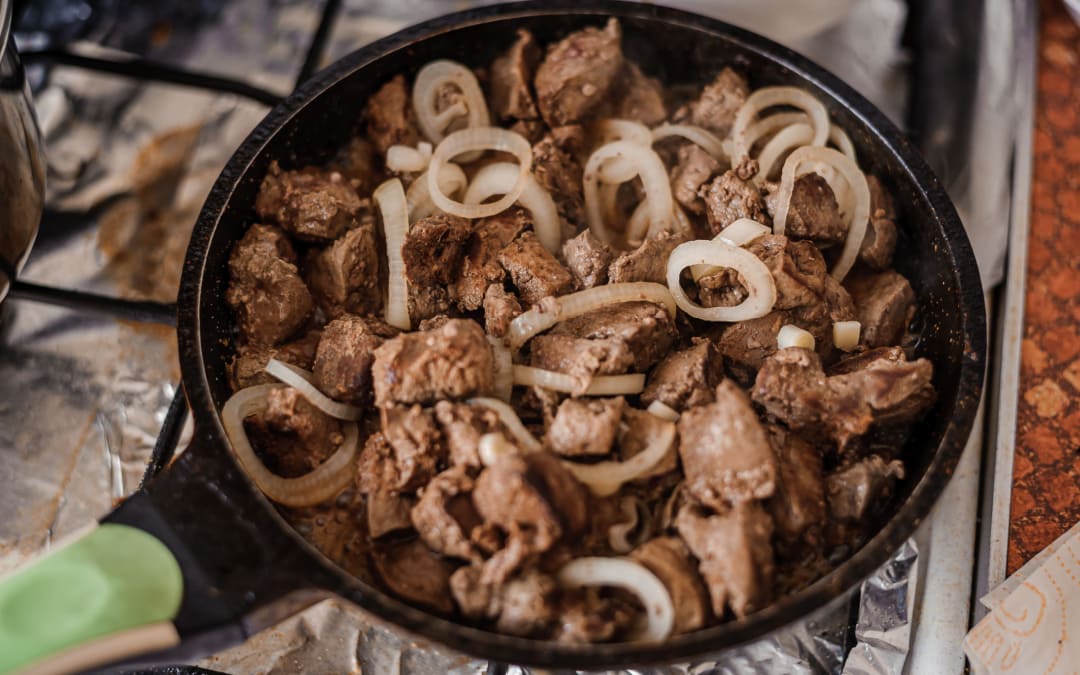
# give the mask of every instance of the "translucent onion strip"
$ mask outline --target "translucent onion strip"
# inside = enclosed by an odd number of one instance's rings
[[[647,407],[646,411],[651,414],[669,422],[677,422],[680,417],[680,413],[661,401],[655,400]]]
[[[671,595],[664,585],[654,574],[641,564],[625,558],[609,557],[582,557],[571,561],[558,571],[556,578],[560,585],[567,588],[607,586],[620,588],[635,594],[645,608],[646,622],[630,636],[630,641],[657,642],[667,639],[673,631],[675,612]]]
[[[675,423],[663,422],[661,431],[656,433],[650,444],[641,452],[622,462],[606,461],[590,464],[584,464],[563,460],[563,464],[577,479],[588,487],[595,495],[603,497],[615,494],[623,484],[644,476],[666,457],[675,441],[676,433]]]
[[[770,228],[750,218],[739,218],[724,229],[714,237],[712,241],[721,241],[732,246],[741,247],[766,234],[772,233]],[[693,265],[690,269],[695,284],[703,277],[719,271],[723,268],[707,265]]]
[[[465,218],[479,218],[491,216],[504,211],[518,200],[528,180],[532,163],[532,150],[528,140],[514,132],[496,127],[467,128],[451,133],[442,140],[435,149],[428,171],[428,190],[435,205],[447,213]],[[491,203],[467,205],[449,198],[441,189],[435,178],[441,174],[443,166],[462,153],[485,150],[511,153],[518,159],[518,176],[511,188],[499,199]]]
[[[533,336],[550,328],[558,323],[606,306],[634,301],[648,301],[663,305],[674,319],[676,311],[676,302],[669,290],[663,285],[651,282],[631,282],[604,285],[566,295],[543,300],[531,309],[512,320],[507,335],[511,349],[518,349]]]
[[[756,318],[769,313],[775,303],[777,293],[775,281],[765,264],[756,256],[745,249],[734,247],[720,241],[695,240],[681,244],[673,250],[668,260],[667,275],[668,286],[679,307],[690,316],[703,320],[733,322]],[[733,269],[738,273],[749,294],[742,302],[735,306],[705,308],[693,302],[681,288],[681,273],[684,268],[702,264]]]
[[[555,391],[576,395],[599,396],[631,395],[640,393],[644,388],[645,374],[634,374],[603,376],[595,376],[590,379],[586,379],[560,372],[545,370],[523,365],[513,365],[514,384],[525,386],[537,386]]]
[[[626,554],[648,539],[651,534],[651,529],[648,525],[649,516],[648,507],[637,497],[623,497],[620,501],[620,511],[626,519],[609,527],[608,532],[608,543],[612,550],[620,554]],[[635,541],[630,541],[629,536],[636,528],[638,532]]]
[[[395,178],[381,184],[373,193],[373,200],[380,209],[387,251],[388,269],[388,297],[385,313],[386,322],[402,330],[411,330],[411,324],[408,308],[408,292],[402,252],[405,236],[409,227],[407,202],[401,181]]]
[[[408,208],[410,224],[433,214],[438,210],[432,201],[428,187],[427,171],[416,178],[410,185],[406,193],[406,201]],[[459,165],[452,163],[446,163],[441,168],[438,180],[442,193],[454,199],[466,186],[468,182],[466,175]]]
[[[610,244],[614,241],[603,220],[603,212],[599,193],[600,169],[606,162],[616,159],[625,159],[632,164],[635,172],[641,179],[648,203],[650,231],[654,228],[661,232],[670,230],[674,220],[674,203],[666,168],[657,154],[649,147],[627,141],[616,141],[602,146],[592,153],[586,164],[583,177],[586,213],[590,229],[596,237]]]
[[[784,349],[796,347],[813,351],[816,345],[814,337],[811,333],[799,327],[792,324],[784,324],[778,332],[777,337],[777,349]]]
[[[842,281],[854,264],[865,235],[870,212],[870,193],[865,176],[852,159],[832,148],[802,147],[791,153],[785,162],[777,195],[777,206],[772,227],[777,234],[784,234],[795,179],[798,170],[803,163],[820,163],[834,169],[847,183],[853,195],[853,203],[848,218],[848,230],[841,254],[830,273],[837,281]]]
[[[797,123],[783,128],[765,144],[758,158],[759,170],[754,178],[756,182],[760,183],[765,181],[780,158],[795,149],[811,142],[814,136],[814,130],[809,124]]]
[[[512,360],[512,354],[505,344],[504,340],[487,334],[488,340],[492,347],[494,368],[493,375],[493,388],[492,393],[501,400],[509,402],[511,398],[513,385]]]
[[[524,186],[517,201],[532,214],[534,230],[540,243],[551,253],[558,253],[562,244],[562,228],[556,204],[550,194],[537,181],[530,172],[526,177]],[[464,196],[464,203],[471,205],[480,204],[494,195],[505,194],[514,187],[520,173],[519,166],[508,162],[498,162],[484,166],[475,174]]]
[[[809,116],[801,112],[782,112],[769,115],[751,124],[745,135],[747,147],[752,148],[761,139],[791,125],[800,123],[813,126]],[[834,146],[854,161],[857,161],[855,148],[847,133],[842,128],[835,124],[830,124],[829,128],[828,141]]]
[[[479,439],[477,446],[477,453],[483,466],[491,466],[497,462],[503,456],[520,454],[518,448],[508,441],[502,433],[496,432],[485,434]]]
[[[651,131],[652,143],[673,136],[681,137],[694,143],[700,147],[714,159],[723,165],[731,162],[724,148],[722,139],[703,128],[695,125],[662,123]]]
[[[856,348],[860,340],[861,324],[859,321],[840,321],[833,324],[833,344],[839,349],[845,351],[850,351]]]
[[[462,64],[448,60],[436,60],[428,63],[418,72],[414,83],[412,99],[420,131],[430,142],[437,143],[443,139],[446,130],[456,118],[467,115],[467,127],[490,127],[490,117],[485,99],[479,84],[473,72]],[[446,85],[455,88],[461,92],[462,101],[441,112],[435,111],[439,93]]]
[[[517,442],[529,452],[541,450],[541,444],[528,430],[521,421],[514,408],[502,400],[484,397],[477,397],[467,400],[467,404],[485,407],[493,411],[499,416],[500,420]]]
[[[652,145],[652,136],[650,130],[642,123],[632,120],[613,118],[606,118],[597,123],[596,130],[601,145],[620,140],[624,140],[647,147]],[[630,181],[636,174],[633,165],[629,160],[619,159],[613,159],[601,167],[601,180],[606,183],[616,184]]]
[[[747,129],[759,114],[767,108],[784,105],[799,108],[809,115],[814,132],[810,143],[815,146],[824,146],[828,137],[830,126],[827,110],[820,101],[805,90],[795,87],[766,87],[753,91],[736,114],[732,130],[733,150],[732,164],[737,163],[743,157],[749,157],[751,146],[747,141]]]
[[[426,169],[430,160],[430,151],[426,154],[419,149],[404,145],[393,145],[388,148],[385,163],[388,170],[395,172],[420,172]]]
[[[280,385],[264,384],[243,389],[235,393],[223,406],[221,414],[223,425],[233,450],[244,470],[266,496],[277,503],[292,507],[302,507],[311,506],[329,500],[353,481],[355,473],[353,463],[357,453],[359,431],[355,423],[346,423],[342,426],[344,439],[334,454],[308,474],[294,478],[285,478],[272,473],[259,459],[252,447],[243,424],[244,419],[266,410],[268,393]]]
[[[362,410],[355,406],[336,401],[327,396],[314,385],[312,374],[294,365],[283,362],[276,359],[270,359],[265,368],[265,372],[298,390],[302,396],[318,409],[330,416],[339,419],[353,421],[359,420],[362,416]]]

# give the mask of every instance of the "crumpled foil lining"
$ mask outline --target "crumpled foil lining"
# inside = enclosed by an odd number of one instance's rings
[[[134,298],[174,300],[184,248],[199,207],[228,156],[267,111],[265,107],[241,98],[170,85],[142,83],[71,68],[29,69],[47,149],[50,210],[22,279]],[[175,338],[170,328],[124,323],[43,305],[10,302],[0,307],[0,511],[0,574],[94,521],[137,486],[179,377]],[[77,38],[76,48],[92,54],[114,48],[146,54],[160,61],[241,79],[285,95],[291,88],[321,8],[299,0],[211,0],[138,4],[117,12],[114,4],[75,0],[44,0],[32,4],[18,41],[24,49]],[[914,546],[911,542],[863,586],[855,630],[859,643],[849,654],[852,609],[847,602],[752,645],[698,662],[622,672],[656,675],[743,673],[900,673],[907,650],[916,571]],[[331,599],[199,664],[229,673],[507,673],[539,675],[539,671],[480,663],[438,645],[421,643],[344,602]],[[796,47],[844,77],[899,122],[903,117],[906,62],[898,43],[906,12],[903,0],[861,0],[845,23]],[[408,23],[471,4],[433,0],[359,0],[344,3],[328,44],[328,61]]]

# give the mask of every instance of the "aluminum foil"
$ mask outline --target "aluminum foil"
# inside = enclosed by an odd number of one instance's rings
[[[69,68],[30,69],[47,146],[50,217],[22,277],[40,283],[157,300],[174,299],[184,247],[201,202],[227,158],[267,109],[244,99],[176,86],[143,83]],[[169,328],[126,324],[50,307],[10,301],[0,308],[0,510],[0,573],[94,521],[136,486],[179,378],[174,335]],[[33,4],[19,39],[23,47],[47,45],[51,39],[76,40],[75,48],[91,53],[119,49],[134,51],[168,63],[238,78],[285,95],[291,88],[321,7],[297,0],[205,0],[193,4],[165,0],[119,11],[115,3],[84,0],[45,0]],[[674,675],[725,673],[899,673],[906,655],[916,577],[915,548],[911,543],[864,585],[855,627],[846,604],[747,647],[698,662],[624,672]],[[327,601],[203,662],[202,667],[233,673],[540,673],[478,662],[436,645],[418,642],[344,602]],[[847,79],[896,120],[903,118],[907,58],[899,45],[906,5],[900,0],[861,0],[844,23],[795,46]],[[345,2],[328,44],[328,60],[414,21],[463,7],[470,3],[432,0],[357,0]],[[860,643],[847,656],[853,631]]]

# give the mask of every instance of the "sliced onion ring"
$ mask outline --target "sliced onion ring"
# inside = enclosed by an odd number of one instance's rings
[[[661,581],[642,564],[625,558],[613,557],[583,557],[570,561],[557,572],[556,579],[561,586],[568,588],[595,586],[607,586],[616,587],[629,591],[638,597],[646,611],[646,621],[629,639],[636,642],[658,642],[667,639],[673,631],[675,611],[670,593]]]
[[[645,374],[633,374],[602,376],[594,376],[590,379],[582,378],[564,373],[515,364],[513,368],[515,385],[536,386],[573,395],[602,396],[630,395],[639,393],[644,390]]]
[[[550,328],[558,323],[606,306],[634,301],[648,301],[663,305],[674,319],[676,311],[676,302],[667,288],[663,285],[651,282],[630,282],[604,285],[566,295],[544,299],[534,307],[512,320],[507,335],[511,349],[518,349],[533,336]]]
[[[608,530],[608,543],[612,550],[620,554],[630,553],[636,546],[645,541],[651,533],[652,528],[648,527],[649,512],[646,505],[638,497],[623,497],[620,501],[620,510],[626,519],[610,526]],[[640,523],[641,526],[636,537],[639,541],[631,542],[628,538],[631,532],[638,528]]]
[[[294,365],[275,359],[269,359],[264,371],[284,383],[291,386],[299,391],[301,395],[313,405],[329,416],[344,420],[353,421],[359,420],[363,415],[362,410],[355,406],[336,401],[327,396],[314,385],[311,373]]]
[[[491,466],[497,462],[501,457],[509,455],[516,455],[520,453],[519,449],[507,440],[503,434],[498,432],[484,434],[479,440],[477,446],[477,453],[483,466]]]
[[[739,218],[724,229],[714,237],[712,241],[721,241],[732,246],[741,247],[766,234],[772,233],[770,228],[750,218]],[[721,268],[709,265],[694,265],[690,267],[693,281],[697,282],[703,277],[718,272]]]
[[[273,384],[264,384],[243,389],[235,393],[224,405],[221,412],[222,423],[234,452],[246,472],[265,495],[275,502],[292,507],[302,507],[311,506],[329,500],[353,481],[355,472],[352,465],[357,453],[359,431],[356,424],[349,422],[342,425],[344,439],[334,454],[308,474],[294,478],[285,478],[272,473],[259,459],[252,448],[243,424],[243,420],[266,409],[268,392],[281,386]]]
[[[406,200],[409,216],[409,222],[413,223],[434,213],[437,209],[431,199],[428,187],[427,171],[416,178],[410,185],[406,193]],[[459,165],[452,163],[447,163],[442,166],[438,179],[443,194],[453,198],[465,188],[468,182],[466,175]]]
[[[765,144],[758,158],[759,168],[753,179],[759,184],[765,181],[780,158],[794,149],[808,144],[814,138],[814,130],[808,123],[796,123],[782,129]]]
[[[381,184],[374,192],[372,198],[381,211],[388,262],[388,297],[385,313],[386,322],[402,330],[411,330],[411,322],[408,309],[408,290],[402,252],[405,237],[409,227],[407,202],[401,181],[395,178]]]
[[[429,163],[430,155],[426,156],[418,149],[405,145],[392,145],[387,150],[385,164],[390,171],[399,173],[424,171]]]
[[[450,134],[438,144],[434,151],[428,171],[428,190],[435,205],[447,213],[465,218],[479,218],[491,216],[504,211],[517,201],[525,187],[532,164],[532,149],[527,139],[517,133],[497,127],[480,127],[460,130]],[[519,159],[518,176],[510,190],[495,202],[469,205],[451,199],[443,193],[436,180],[445,164],[462,153],[486,150],[508,152]]]
[[[670,230],[674,220],[674,203],[666,168],[660,158],[650,147],[623,140],[603,145],[592,153],[585,166],[583,178],[586,214],[589,226],[595,236],[609,244],[614,242],[603,220],[603,211],[599,192],[600,172],[605,163],[617,159],[627,160],[633,167],[635,174],[640,176],[649,206],[650,232],[655,228],[660,232]]]
[[[606,461],[590,464],[584,464],[563,460],[563,464],[577,479],[588,487],[596,495],[602,497],[615,494],[623,484],[644,476],[666,457],[671,449],[676,437],[676,426],[669,422],[662,422],[662,429],[655,436],[647,447],[639,453],[622,462]]]
[[[757,318],[769,313],[775,303],[777,293],[775,281],[766,265],[756,256],[745,249],[731,246],[721,241],[696,240],[681,244],[673,250],[668,260],[667,275],[668,286],[679,308],[691,316],[702,320],[732,322]],[[746,299],[734,306],[705,308],[693,302],[682,289],[680,280],[682,270],[693,265],[703,264],[734,269],[740,276],[748,292]]]
[[[695,125],[662,123],[651,131],[652,142],[656,142],[665,138],[676,136],[681,137],[694,143],[700,147],[714,159],[723,164],[730,163],[730,158],[724,149],[722,139],[703,128]]]
[[[530,172],[526,177],[524,186],[517,201],[532,214],[534,230],[540,243],[551,253],[557,253],[562,246],[562,227],[556,204],[548,191],[543,188]],[[475,174],[464,196],[464,203],[470,205],[480,204],[496,194],[505,194],[514,187],[520,173],[518,165],[507,162],[497,162],[485,166]]]
[[[521,421],[516,412],[510,405],[500,400],[486,397],[476,397],[467,400],[467,404],[485,407],[493,411],[499,416],[500,420],[514,438],[522,447],[531,452],[540,450],[542,445],[528,430]]]
[[[805,90],[795,87],[766,87],[754,90],[737,112],[732,130],[733,148],[732,164],[737,163],[744,157],[749,156],[751,147],[747,142],[747,129],[760,112],[773,106],[788,105],[801,109],[809,115],[814,130],[811,145],[824,146],[828,137],[830,126],[827,110],[820,101]]]
[[[485,127],[490,125],[490,117],[484,96],[474,73],[462,64],[449,60],[441,59],[427,63],[417,74],[413,89],[412,101],[421,133],[431,142],[436,143],[443,139],[445,131],[455,118],[464,115],[468,116],[467,127]],[[441,112],[436,112],[436,101],[440,89],[447,85],[453,86],[460,91],[464,99],[464,106],[455,106]]]
[[[601,145],[621,140],[627,141],[647,147],[652,145],[652,136],[649,129],[643,124],[634,120],[608,118],[599,121],[596,126],[596,131]],[[601,168],[601,182],[617,184],[631,180],[637,173],[630,161],[622,158],[615,158],[605,163]]]
[[[654,400],[645,411],[666,421],[673,422],[677,422],[680,417],[680,412],[676,410],[659,400]]]

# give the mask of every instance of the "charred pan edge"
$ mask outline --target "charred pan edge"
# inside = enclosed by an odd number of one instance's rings
[[[270,140],[294,115],[313,102],[331,85],[387,55],[429,37],[472,25],[540,15],[614,16],[650,20],[707,32],[777,63],[830,96],[866,126],[878,146],[894,155],[927,203],[948,244],[946,254],[955,274],[958,310],[962,312],[963,356],[952,418],[922,479],[879,533],[840,566],[810,586],[746,618],[670,639],[659,645],[602,644],[575,646],[516,638],[473,628],[432,616],[396,600],[341,572],[290,529],[263,496],[254,495],[309,555],[313,572],[333,571],[340,584],[333,590],[382,618],[425,637],[493,661],[549,667],[597,667],[680,660],[718,652],[757,639],[796,620],[821,613],[880,566],[911,535],[933,507],[955,469],[970,432],[982,390],[986,344],[986,319],[979,274],[968,238],[943,187],[911,143],[882,113],[839,79],[790,50],[761,37],[718,21],[675,9],[610,0],[533,0],[526,2],[490,6],[440,17],[417,25],[359,49],[325,69],[270,112],[245,141],[220,175],[201,213],[189,245],[180,291],[178,336],[185,387],[201,432],[221,449],[228,444],[210,393],[200,335],[202,294],[207,278],[223,271],[206,269],[206,254],[218,222],[241,177]]]

